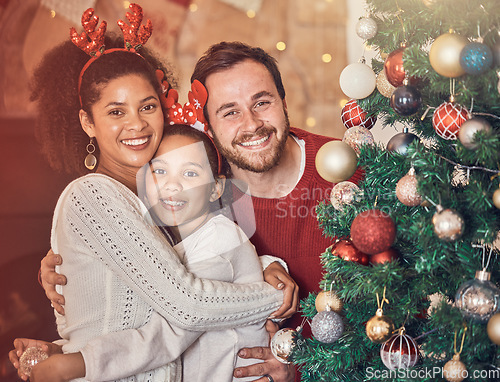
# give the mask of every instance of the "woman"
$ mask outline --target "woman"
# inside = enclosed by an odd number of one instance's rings
[[[32,378],[38,381],[37,371],[50,369],[54,375],[45,380],[53,381],[74,379],[85,376],[85,367],[70,375],[63,366],[67,360],[80,362],[91,358],[92,348],[85,348],[89,341],[108,332],[137,328],[162,316],[170,323],[173,336],[181,329],[200,330],[216,330],[259,321],[269,316],[282,302],[283,294],[264,283],[237,285],[197,279],[186,271],[168,242],[144,217],[144,206],[137,197],[135,180],[137,171],[151,159],[161,140],[164,120],[160,101],[161,87],[156,77],[155,67],[148,62],[158,62],[149,55],[142,56],[122,50],[102,54],[81,72],[88,58],[69,42],[62,44],[47,54],[36,72],[33,100],[37,101],[39,120],[38,135],[44,143],[44,150],[52,164],[57,168],[62,163],[79,174],[83,167],[79,163],[85,155],[78,151],[86,147],[89,159],[99,151],[97,173],[78,178],[66,188],[58,202],[54,217],[51,242],[53,249],[64,258],[60,271],[69,276],[70,281],[64,290],[66,315],[56,317],[64,354],[51,357],[34,368]],[[178,363],[159,367],[147,373],[138,373],[133,380],[179,380]],[[16,361],[16,353],[11,351],[11,360]],[[90,168],[93,160],[86,160]]]

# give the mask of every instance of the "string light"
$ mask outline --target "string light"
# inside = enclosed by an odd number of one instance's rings
[[[250,9],[250,11],[249,9],[246,13],[247,17],[251,19],[255,17],[256,16],[256,12],[255,11]]]
[[[55,18],[56,14],[55,10],[52,9],[50,12],[50,16],[53,18]]]
[[[285,42],[281,41],[280,41],[276,43],[276,48],[280,51],[284,51],[286,48],[286,46]]]
[[[306,123],[307,127],[312,128],[316,126],[316,119],[313,117],[309,117],[306,119]]]
[[[124,9],[129,9],[130,3],[130,1],[123,1],[123,5]]]
[[[194,3],[191,3],[189,6],[189,10],[192,12],[196,12],[198,9],[198,5]]]
[[[330,54],[326,53],[322,55],[322,60],[324,63],[328,63],[331,62],[332,58],[332,56]]]

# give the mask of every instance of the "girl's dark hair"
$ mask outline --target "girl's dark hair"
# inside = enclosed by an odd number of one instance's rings
[[[141,56],[131,52],[119,51],[102,55],[89,66],[83,75],[80,93],[82,101],[81,107],[78,92],[78,83],[80,72],[90,57],[69,41],[65,41],[45,54],[41,62],[35,70],[31,82],[31,100],[36,103],[37,118],[36,123],[36,135],[41,145],[42,152],[47,158],[50,164],[54,169],[76,175],[82,175],[88,172],[83,163],[86,155],[86,147],[90,139],[80,126],[79,111],[82,107],[92,118],[91,107],[100,97],[101,90],[108,82],[129,74],[138,74],[145,77],[160,94],[160,86],[155,73],[156,69],[162,69],[170,85],[176,85],[170,70],[151,52],[145,48],[141,48],[139,52]],[[105,42],[106,49],[119,48],[123,47],[123,39],[107,36]]]
[[[224,157],[220,156],[220,172],[218,168],[219,166],[218,152],[215,145],[208,135],[188,125],[179,124],[165,126],[163,136],[163,140],[165,137],[178,135],[190,137],[204,144],[214,179],[217,179],[221,175],[227,178],[230,176],[230,168],[228,163]]]

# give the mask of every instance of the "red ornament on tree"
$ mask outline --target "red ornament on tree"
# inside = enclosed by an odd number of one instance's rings
[[[351,241],[347,239],[337,239],[335,243],[330,247],[332,254],[337,256],[341,258],[346,261],[356,262],[363,265],[368,265],[369,260],[368,255],[364,253],[357,249]]]
[[[369,261],[372,265],[381,264],[388,262],[392,262],[393,261],[399,257],[399,255],[398,251],[393,248],[389,248],[389,249],[380,253],[378,253],[369,257]]]
[[[380,353],[382,361],[387,368],[391,370],[402,369],[400,368],[407,369],[413,367],[418,362],[419,356],[419,351],[418,346],[413,338],[405,334],[404,327],[398,331],[400,332],[394,335],[381,346]]]
[[[396,233],[396,228],[394,222],[388,214],[377,209],[371,209],[358,214],[352,223],[350,232],[352,243],[361,251],[368,254],[373,255],[386,251],[393,244]]]
[[[464,107],[453,102],[453,98],[451,98],[450,102],[444,102],[435,110],[432,119],[433,127],[438,135],[444,139],[451,140],[457,139],[458,133],[461,125],[467,120],[471,118],[469,111]]]
[[[347,129],[356,126],[361,126],[370,129],[373,127],[376,121],[376,117],[367,117],[367,113],[362,109],[358,105],[355,99],[352,99],[346,103],[342,110],[341,118],[344,125]]]
[[[388,82],[395,87],[398,87],[402,85],[406,74],[403,67],[403,53],[406,47],[401,47],[388,55],[384,63],[384,69]]]

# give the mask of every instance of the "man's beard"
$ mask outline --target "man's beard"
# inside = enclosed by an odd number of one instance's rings
[[[263,156],[261,153],[253,153],[249,150],[245,154],[235,149],[224,147],[222,145],[214,133],[213,137],[214,142],[222,156],[224,156],[229,163],[236,166],[241,169],[259,173],[267,172],[278,164],[284,151],[289,134],[290,128],[289,120],[287,115],[285,115],[285,127],[282,138],[277,142],[277,146],[272,151]],[[272,133],[277,137],[277,130],[273,127],[263,127],[254,134],[251,137],[257,136],[262,137],[267,136]],[[246,141],[250,136],[247,135],[242,137],[241,141]],[[233,142],[232,146],[237,146],[239,142]]]

